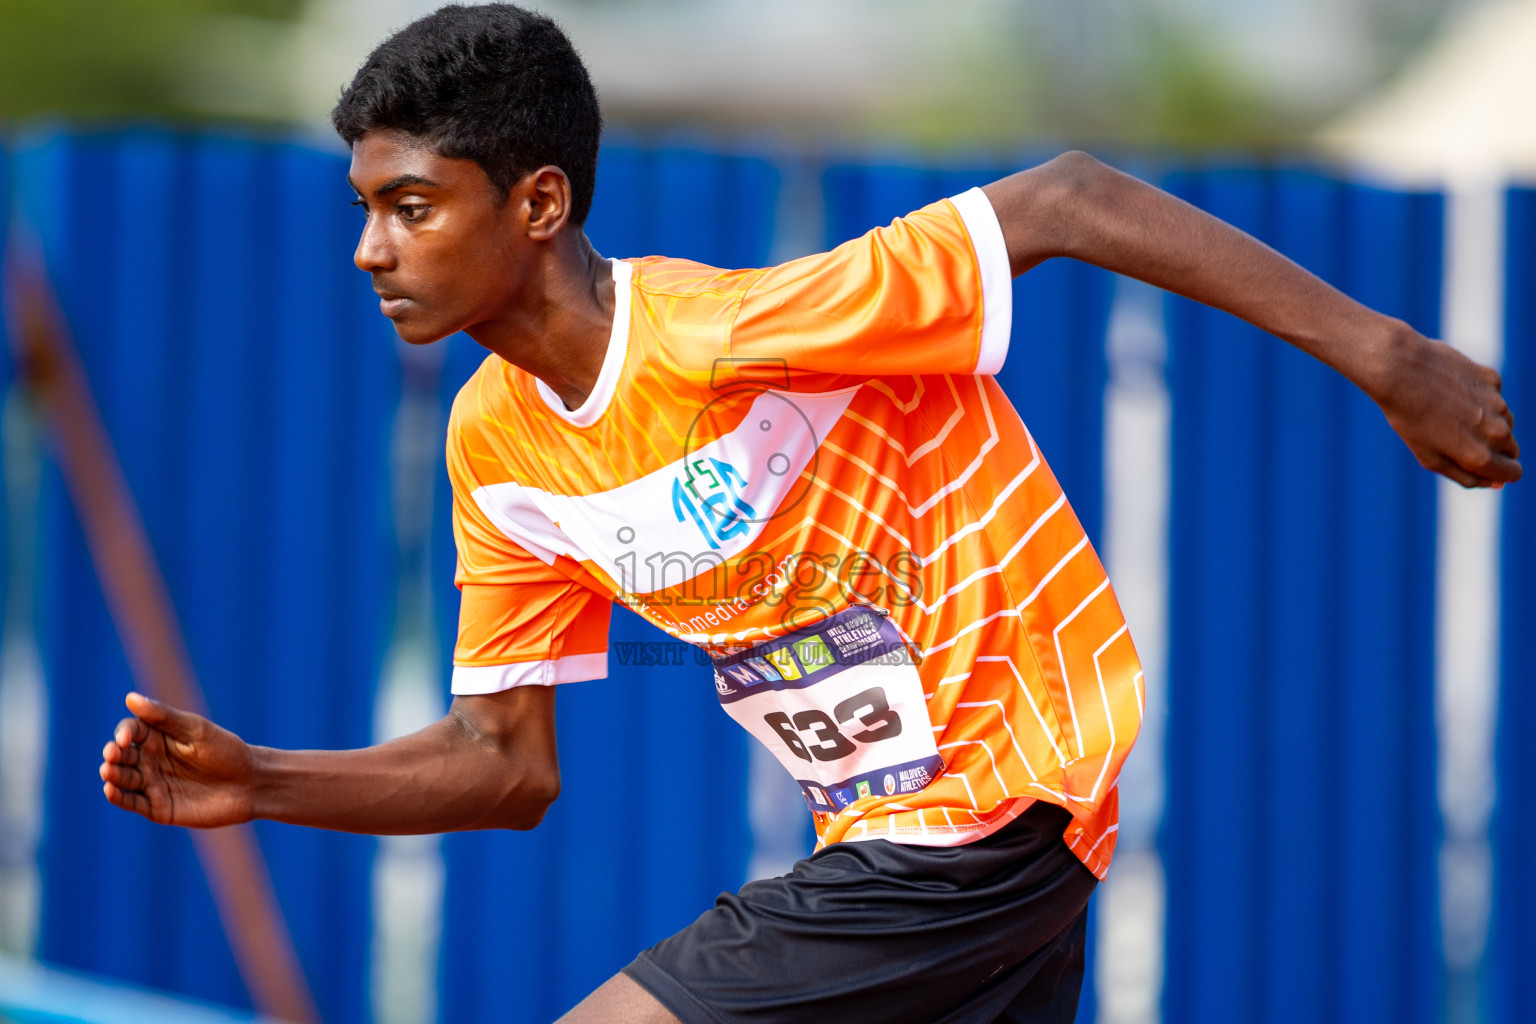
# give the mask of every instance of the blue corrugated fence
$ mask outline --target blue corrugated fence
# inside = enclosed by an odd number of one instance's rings
[[[393,574],[387,499],[387,428],[396,403],[396,365],[388,326],[380,323],[365,279],[347,264],[357,226],[339,157],[295,146],[154,132],[96,135],[59,132],[24,139],[16,155],[19,203],[40,235],[47,266],[180,618],[193,662],[216,720],[254,742],[290,747],[356,747],[369,742],[379,657],[389,624]],[[75,517],[55,470],[44,484],[38,631],[50,695],[40,955],[54,962],[234,1005],[249,1005],[188,835],[123,813],[103,800],[94,765],[133,685]],[[259,838],[311,985],[327,1022],[367,1020],[371,839],[262,823]]]
[[[1167,812],[1162,835],[1168,889],[1165,1020],[1185,1022],[1425,1022],[1438,1019],[1437,846],[1432,659],[1435,545],[1434,478],[1421,470],[1370,401],[1312,359],[1222,314],[1175,299],[1168,319],[1174,420]],[[1442,205],[1438,197],[1392,194],[1302,174],[1219,171],[1176,178],[1172,187],[1195,203],[1264,239],[1363,301],[1435,335],[1439,319]]]
[[[1162,836],[1167,881],[1166,1021],[1430,1021],[1440,1014],[1433,659],[1435,487],[1365,397],[1309,358],[1221,314],[1172,299],[1168,319],[1174,409],[1168,805]],[[254,741],[300,748],[366,744],[396,583],[386,448],[401,389],[395,339],[349,259],[358,229],[340,157],[282,143],[148,131],[97,134],[56,131],[24,137],[1,166],[38,236],[97,398],[158,554],[215,718]],[[551,1020],[647,945],[685,924],[743,878],[750,852],[745,737],[718,708],[695,652],[616,609],[608,680],[563,687],[557,696],[564,794],[537,832],[450,835],[438,1006],[442,1020]],[[51,470],[45,485],[37,619],[51,699],[41,954],[56,962],[239,1006],[248,1004],[188,837],[118,812],[102,801],[94,766],[131,681],[68,498]],[[1440,319],[1442,200],[1375,190],[1295,172],[1209,171],[1173,178],[1177,192],[1272,243],[1363,301],[1435,334]],[[1113,279],[1092,267],[1056,260],[1016,282],[1014,342],[1001,380],[1096,541],[1102,533],[1105,348]],[[680,145],[606,147],[589,234],[606,256],[677,255],[723,266],[764,265],[773,247],[779,183],[772,163]],[[1505,491],[1503,674],[1491,991],[1498,1024],[1536,1020],[1518,993],[1536,949],[1536,888],[1519,866],[1530,847],[1536,776],[1520,742],[1536,728],[1529,624],[1536,619],[1536,504],[1522,483]],[[258,832],[326,1021],[367,1019],[371,840],[264,824]],[[1013,169],[841,162],[823,173],[828,245]],[[1511,198],[1506,390],[1517,413],[1536,399],[1536,192]],[[445,473],[438,470],[429,558],[444,684],[457,616]],[[449,342],[436,387],[440,414],[485,353],[462,336]],[[101,915],[125,910],[154,915],[154,942],[126,943]],[[712,775],[678,780],[679,744]]]
[[[1502,665],[1497,748],[1497,799],[1494,830],[1495,883],[1493,892],[1488,1005],[1492,1024],[1533,1024],[1536,1020],[1536,1003],[1530,998],[1530,974],[1536,962],[1536,878],[1531,869],[1536,842],[1536,760],[1532,754],[1532,737],[1536,735],[1536,488],[1528,470],[1527,479],[1504,490],[1501,566],[1502,602]],[[1525,466],[1531,467],[1530,422],[1536,406],[1536,190],[1514,190],[1508,195],[1504,387],[1520,433],[1527,437]]]

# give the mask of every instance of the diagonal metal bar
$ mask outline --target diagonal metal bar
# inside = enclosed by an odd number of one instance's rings
[[[20,375],[40,400],[53,436],[55,453],[87,541],[90,555],[138,688],[169,703],[205,715],[206,703],[192,667],[179,623],[136,505],[100,417],[53,290],[39,262],[13,253],[6,276],[16,321],[13,339]],[[253,828],[248,825],[191,832],[241,976],[257,1009],[264,1014],[299,1024],[318,1024],[320,1019],[275,895]]]

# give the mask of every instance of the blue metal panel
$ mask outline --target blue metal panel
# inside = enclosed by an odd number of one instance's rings
[[[1438,835],[1433,763],[1434,482],[1416,464],[1371,402],[1321,364],[1231,318],[1180,299],[1170,301],[1170,383],[1174,402],[1168,803],[1162,839],[1168,888],[1165,1019],[1184,1021],[1428,1021],[1438,1014],[1435,866]],[[1433,335],[1438,327],[1441,206],[1436,198],[1390,194],[1303,175],[1233,171],[1178,177],[1172,186],[1190,200],[1270,243],[1360,299]]]
[[[1426,1022],[1439,1020],[1442,960],[1438,919],[1438,849],[1441,831],[1436,791],[1436,737],[1434,715],[1434,626],[1435,478],[1418,466],[1373,403],[1345,386],[1343,407],[1339,587],[1340,630],[1335,690],[1339,701],[1338,777],[1369,799],[1345,799],[1333,834],[1335,919],[1338,982],[1334,1020]],[[1345,261],[1337,284],[1367,305],[1402,318],[1430,336],[1439,334],[1444,208],[1442,197],[1350,188],[1341,223],[1346,235]]]
[[[653,244],[652,217],[665,214],[684,215],[693,208],[690,203],[678,211],[657,211],[652,191],[652,161],[649,151],[630,145],[607,145],[601,149],[593,207],[585,228],[594,246],[607,257],[629,258],[654,254],[649,247]]]
[[[654,151],[646,206],[650,218],[648,239],[652,254],[689,258],[710,265],[734,269],[764,265],[771,243],[778,175],[772,166],[761,160],[744,157],[714,155],[680,145]],[[604,208],[604,216],[619,214],[615,208]]]
[[[1271,645],[1269,672],[1283,698],[1265,700],[1265,743],[1271,762],[1260,796],[1270,822],[1285,822],[1287,827],[1266,830],[1266,856],[1283,871],[1281,884],[1267,885],[1261,908],[1261,941],[1268,955],[1259,998],[1278,1020],[1325,1020],[1331,990],[1333,953],[1325,910],[1331,898],[1326,814],[1332,781],[1327,758],[1286,757],[1316,745],[1332,717],[1338,592],[1323,583],[1339,556],[1337,529],[1313,510],[1326,506],[1337,489],[1340,466],[1326,455],[1338,433],[1341,384],[1295,350],[1276,348],[1273,367],[1278,416],[1287,426],[1273,433],[1271,470],[1272,532],[1265,545],[1276,616],[1286,622],[1286,641]],[[1329,182],[1289,177],[1276,182],[1276,244],[1322,276],[1337,279],[1337,191]],[[1291,687],[1286,680],[1316,680],[1320,685]],[[1272,770],[1277,759],[1287,764],[1284,771]]]
[[[391,610],[392,542],[387,515],[387,436],[397,396],[397,370],[388,326],[376,323],[366,282],[347,261],[355,237],[341,159],[294,146],[139,132],[34,138],[21,152],[24,210],[39,227],[53,278],[102,412],[167,581],[213,717],[253,741],[294,748],[365,746],[371,733],[373,689]],[[51,472],[45,502],[39,627],[51,698],[41,953],[51,960],[217,1001],[248,1005],[187,836],[116,811],[101,799],[92,767],[132,684],[67,498]],[[372,840],[263,823],[258,830],[280,901],[321,1011],[328,1021],[366,1021]],[[129,945],[102,930],[94,908],[123,904],[154,899],[154,942]]]
[[[1171,531],[1172,552],[1169,714],[1166,735],[1168,793],[1162,846],[1169,903],[1166,941],[1165,1018],[1194,1024],[1252,1021],[1258,980],[1252,941],[1260,919],[1258,871],[1264,860],[1257,792],[1264,753],[1258,666],[1268,655],[1264,625],[1271,600],[1267,591],[1243,587],[1236,602],[1228,579],[1260,579],[1270,508],[1257,468],[1269,461],[1260,426],[1271,409],[1269,360],[1273,345],[1249,327],[1176,302],[1170,310],[1169,386],[1174,399]],[[1174,178],[1167,185],[1194,203],[1245,230],[1264,235],[1271,221],[1264,181],[1239,175],[1213,175],[1197,180]],[[1184,623],[1220,622],[1220,628],[1185,628]],[[1186,790],[1181,782],[1198,777],[1199,790]]]
[[[1536,734],[1536,580],[1536,487],[1528,479],[1505,489],[1503,503],[1501,684],[1498,727],[1497,802],[1494,830],[1495,879],[1493,897],[1493,931],[1489,951],[1489,1011],[1492,1024],[1533,1024],[1536,1020],[1536,1004],[1530,997],[1530,971],[1536,960],[1536,874],[1532,870],[1532,850],[1536,848],[1536,760],[1532,756],[1532,736]],[[1529,438],[1531,410],[1536,407],[1536,298],[1531,285],[1536,279],[1536,190],[1514,190],[1508,197],[1504,382],[1507,399],[1517,418],[1517,428]]]
[[[632,144],[606,145],[601,152],[593,210],[586,227],[593,244],[606,256],[628,258],[649,255],[680,256],[714,266],[731,269],[763,265],[771,246],[779,175],[773,164],[754,156],[714,153],[680,142],[660,148],[645,148]],[[742,196],[760,197],[746,206],[738,205]]]
[[[270,375],[255,416],[262,432],[255,443],[273,453],[261,479],[244,485],[265,523],[259,600],[267,618],[255,639],[263,656],[247,669],[251,691],[260,697],[249,706],[247,729],[285,747],[358,748],[372,740],[374,694],[391,618],[395,588],[394,535],[390,504],[389,439],[399,388],[394,332],[381,318],[368,280],[350,260],[361,218],[350,208],[345,161],[289,145],[271,152],[266,164],[283,206],[285,225],[266,238],[266,268],[257,266],[253,280],[257,294],[281,296],[259,314],[265,330],[253,342]],[[367,1020],[374,840],[263,823],[257,825],[284,911],[313,986],[333,985],[330,1006],[318,995],[326,1022]]]
[[[623,609],[615,609],[610,636],[609,679],[562,687],[556,700],[563,796],[532,833],[480,833],[448,836],[444,842],[447,876],[439,987],[440,1020],[545,1021],[559,1015],[651,944],[692,921],[721,890],[740,886],[750,851],[746,796],[747,736],[718,709],[707,670],[689,649]],[[622,145],[603,150],[589,236],[606,256],[665,254],[727,267],[760,265],[767,259],[777,182],[772,166],[749,157],[712,155],[678,146],[657,151]],[[457,617],[446,473],[439,473],[432,541],[435,608],[446,668]],[[445,402],[483,360],[485,352],[460,335],[450,340],[442,379]],[[713,765],[714,778],[691,781],[685,806],[677,802],[676,750],[690,747],[689,763]]]
[[[78,708],[76,715],[50,714],[44,826],[40,855],[43,883],[39,953],[45,959],[203,998],[247,1004],[191,845],[183,832],[158,828],[106,805],[89,768],[122,710],[122,694],[133,685],[72,509],[54,469],[45,474],[39,527],[38,634],[53,709]],[[26,142],[18,155],[19,198],[26,217],[37,225],[50,272],[107,426],[117,445],[125,472],[147,499],[142,510],[146,523],[164,522],[165,509],[180,507],[180,496],[164,478],[143,475],[165,465],[153,455],[170,444],[180,424],[170,425],[180,376],[134,375],[108,395],[100,385],[112,377],[114,343],[125,337],[137,341],[141,366],[158,369],[176,362],[165,355],[178,340],[152,320],[137,339],[131,322],[122,336],[111,332],[112,299],[140,291],[118,287],[117,276],[92,269],[109,267],[113,220],[108,183],[118,170],[107,142],[55,136]],[[118,878],[134,878],[136,891],[159,893],[166,911],[157,944],[123,943],[103,934],[90,909],[110,904],[121,890]],[[145,233],[134,268],[145,273],[140,288],[157,299],[176,282],[164,261],[166,220]],[[177,521],[150,535],[168,579],[175,574],[174,554],[160,539],[181,529]],[[181,182],[173,175],[157,182],[174,193]],[[118,429],[124,414],[137,412],[130,429]],[[189,964],[184,954],[189,944],[203,949]],[[143,408],[124,408],[128,398],[142,399]]]

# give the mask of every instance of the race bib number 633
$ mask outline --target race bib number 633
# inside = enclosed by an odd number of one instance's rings
[[[910,794],[923,788],[943,771],[917,670],[898,632],[881,612],[856,606],[819,623],[715,661],[716,689],[725,711],[772,751],[798,782],[812,811],[833,813],[866,796]]]

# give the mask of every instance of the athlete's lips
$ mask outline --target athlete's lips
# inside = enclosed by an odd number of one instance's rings
[[[380,300],[380,309],[382,314],[388,318],[393,318],[404,310],[411,301],[409,297],[392,292],[375,290]]]

